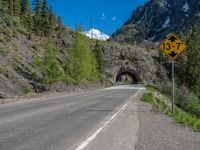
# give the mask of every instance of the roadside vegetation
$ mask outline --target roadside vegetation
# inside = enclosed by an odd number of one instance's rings
[[[65,60],[64,62],[60,62],[57,60],[57,56],[59,52],[59,49],[57,49],[54,43],[50,38],[44,47],[45,51],[43,66],[45,70],[45,76],[44,83],[49,84],[56,83],[54,82],[61,81],[65,81],[67,85],[68,84],[78,84],[85,80],[86,81],[94,82],[98,82],[100,81],[101,71],[99,66],[100,66],[99,62],[97,62],[97,59],[95,54],[90,48],[89,40],[83,35],[77,32],[76,34],[75,41],[73,46],[70,50],[69,48],[68,56]]]
[[[176,60],[175,65],[175,71],[176,79],[175,84],[176,82],[175,89],[175,96],[176,100],[175,101],[176,105],[184,111],[198,118],[200,118],[200,45],[200,30],[199,25],[189,26],[187,36],[185,37],[188,47],[186,51],[181,55],[179,59]],[[159,67],[156,74],[158,78],[158,81],[154,83],[155,87],[162,93],[170,98],[171,96],[172,90],[171,80],[170,82],[171,76],[171,62],[165,57],[161,51],[160,50],[160,54]]]
[[[197,115],[190,113],[187,112],[180,108],[181,107],[175,106],[175,110],[174,114],[172,114],[171,107],[171,100],[170,96],[167,96],[161,91],[157,88],[153,86],[148,85],[147,88],[148,92],[143,95],[141,99],[144,102],[150,103],[152,106],[154,111],[160,112],[165,114],[173,118],[173,120],[177,123],[182,124],[188,126],[192,128],[196,131],[200,132],[200,117],[197,116]]]

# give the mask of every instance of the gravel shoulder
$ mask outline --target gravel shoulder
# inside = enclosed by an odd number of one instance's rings
[[[76,86],[71,85],[67,87],[69,88],[64,91],[48,91],[40,93],[32,93],[22,96],[18,96],[11,98],[4,99],[0,99],[0,105],[12,103],[18,102],[29,101],[34,101],[46,99],[52,99],[59,98],[67,96],[76,94],[80,94],[84,92],[88,92],[97,90],[105,88],[106,86],[99,84],[90,84],[86,85],[82,85]]]
[[[136,150],[200,150],[200,132],[194,132],[193,130],[186,127],[182,125],[177,124],[169,117],[163,114],[159,113],[153,111],[151,106],[150,105],[143,102],[139,102],[138,109],[139,128],[138,135],[138,142],[136,146]]]

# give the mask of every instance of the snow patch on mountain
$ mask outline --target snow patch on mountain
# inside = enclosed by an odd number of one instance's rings
[[[184,12],[188,12],[189,11],[189,7],[188,0],[186,0],[185,4],[183,6],[183,10]]]
[[[158,31],[158,32],[168,27],[170,23],[170,17],[168,16],[165,22],[162,26]]]
[[[88,37],[94,39],[100,40],[104,41],[110,38],[109,36],[103,33],[97,29],[91,29],[91,30],[83,32],[83,34],[84,34]]]

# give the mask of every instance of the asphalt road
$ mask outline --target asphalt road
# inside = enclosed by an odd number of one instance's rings
[[[134,147],[137,142],[137,132],[139,128],[139,123],[137,115],[137,103],[133,100],[138,99],[142,86],[137,85],[133,86],[129,86],[119,86],[111,88],[76,94],[72,95],[53,98],[43,99],[33,101],[21,102],[3,105],[0,106],[0,150],[80,150],[84,149],[93,150],[134,150]]]

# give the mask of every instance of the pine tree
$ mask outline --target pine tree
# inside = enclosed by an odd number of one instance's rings
[[[41,28],[41,1],[39,0],[34,0],[33,3],[33,9],[34,13],[33,18],[33,22],[34,26],[33,24],[33,30],[34,30],[36,34],[40,34]]]
[[[21,13],[25,15],[29,14],[30,12],[30,5],[29,0],[22,0],[21,3]]]
[[[34,0],[33,3],[33,7],[34,15],[38,15],[39,16],[41,12],[41,1],[39,0]]]
[[[8,5],[9,7],[8,3],[9,5],[9,0],[0,0],[0,11],[4,11],[2,12],[7,13],[8,11]]]
[[[22,15],[21,16],[23,25],[28,29],[29,32],[32,26],[32,16],[30,6],[29,0],[22,0],[21,5],[21,11]]]
[[[60,31],[61,30],[63,26],[62,20],[60,16],[58,16],[57,20],[57,24]]]
[[[13,0],[13,15],[17,17],[20,17],[21,11],[21,0]]]
[[[75,81],[79,82],[82,80],[96,81],[99,80],[99,72],[97,69],[97,64],[96,59],[93,53],[90,48],[89,42],[86,37],[77,31],[76,34],[74,43],[73,48],[69,50],[69,57],[68,68],[66,68],[67,73],[72,77],[76,80]]]
[[[14,7],[14,0],[8,0],[8,11],[11,16],[14,16],[14,11],[13,13]]]
[[[49,11],[47,5],[47,0],[44,0],[41,8],[41,18],[42,16],[41,21],[42,19],[41,24],[42,32],[43,36],[47,36],[49,33]]]
[[[55,15],[52,7],[50,7],[49,12],[49,32],[52,32],[55,26]]]
[[[84,28],[81,23],[77,23],[76,26],[76,31],[79,32],[83,32],[84,30]]]
[[[187,77],[187,81],[188,85],[192,91],[196,93],[199,97],[200,95],[200,45],[200,30],[199,26],[194,26],[192,30],[192,33],[189,38],[189,45],[188,56],[187,73],[188,73]]]

